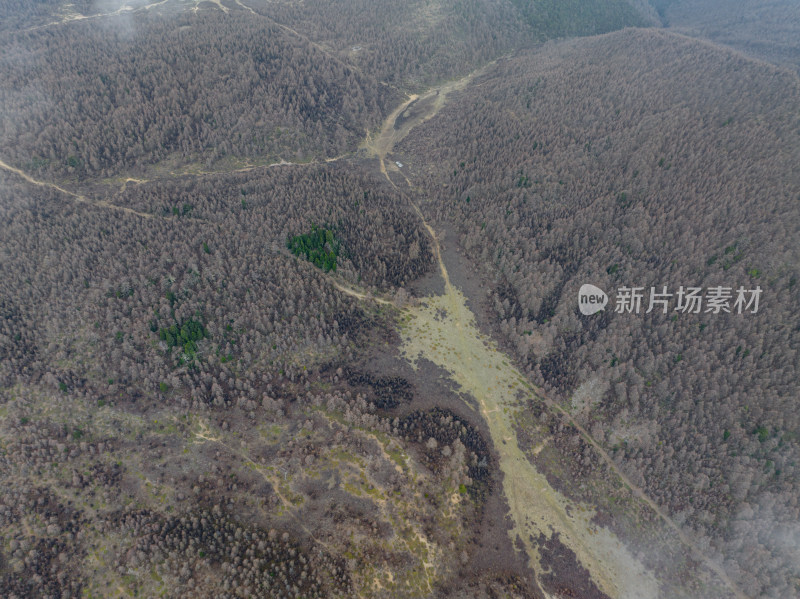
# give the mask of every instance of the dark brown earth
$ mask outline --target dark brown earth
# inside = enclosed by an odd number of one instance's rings
[[[559,597],[587,599],[610,599],[607,595],[601,592],[592,582],[587,570],[578,563],[574,552],[560,542],[559,533],[555,533],[548,539],[542,534],[537,540],[539,544],[542,557],[542,564],[550,570],[540,577],[548,593],[555,594]]]
[[[509,535],[511,524],[508,518],[509,508],[502,494],[501,475],[497,466],[497,455],[491,445],[491,438],[485,422],[478,414],[476,400],[455,390],[445,371],[426,360],[420,360],[416,371],[397,354],[396,347],[386,347],[374,352],[364,361],[353,366],[347,382],[359,389],[369,388],[380,403],[396,404],[385,412],[403,419],[415,414],[443,411],[449,412],[475,430],[486,444],[489,454],[489,471],[485,484],[486,492],[481,498],[481,511],[472,536],[472,546],[462,560],[463,567],[454,580],[443,585],[436,595],[440,597],[496,597],[509,593],[522,599],[542,597],[524,554],[514,548]],[[446,225],[435,227],[451,282],[463,291],[484,332],[491,330],[489,312],[483,300],[490,286],[487,278],[478,271],[463,254],[451,229]],[[439,271],[432,271],[408,287],[414,296],[423,297],[443,292],[444,284]],[[394,387],[396,394],[387,393],[387,387]]]

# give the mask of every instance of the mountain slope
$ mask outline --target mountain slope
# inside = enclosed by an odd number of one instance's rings
[[[726,559],[726,567],[749,595],[780,597],[794,589],[797,506],[800,421],[795,410],[800,321],[797,313],[800,254],[800,180],[794,165],[800,157],[800,85],[794,75],[703,42],[655,30],[639,30],[557,44],[501,62],[401,144],[396,155],[431,192],[427,211],[458,224],[461,242],[475,261],[497,271],[490,301],[508,345],[538,382],[557,395],[647,493]],[[651,286],[676,293],[680,286],[721,287],[764,290],[757,314],[690,314],[676,311],[675,295],[667,312],[646,313]],[[577,311],[578,288],[590,282],[612,294],[611,305],[601,314],[586,318]],[[617,288],[642,286],[647,294],[639,315],[613,311]]]

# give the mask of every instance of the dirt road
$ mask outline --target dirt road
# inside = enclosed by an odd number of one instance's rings
[[[563,409],[537,389],[513,365],[512,359],[502,353],[493,341],[479,330],[465,297],[450,281],[434,229],[427,223],[419,207],[411,203],[433,241],[433,249],[445,287],[444,295],[432,297],[404,311],[402,332],[404,356],[413,364],[424,358],[445,369],[458,386],[477,400],[500,458],[500,467],[504,474],[503,489],[513,522],[512,541],[522,541],[537,577],[544,572],[535,540],[541,533],[548,537],[557,531],[562,542],[574,552],[600,590],[615,599],[646,599],[659,597],[658,581],[611,531],[591,522],[597,510],[592,505],[576,505],[551,486],[520,448],[513,424],[513,414],[519,403],[518,396],[522,389],[573,425],[634,496],[656,513],[695,557],[722,582],[736,599],[748,599],[718,563],[709,556],[638,486],[625,475],[597,441]],[[464,78],[418,96],[411,96],[390,114],[375,137],[368,136],[361,146],[379,162],[380,171],[395,188],[387,170],[386,156],[413,128],[433,117],[446,104],[448,92],[466,87],[479,71]],[[425,109],[409,115],[406,111],[414,104],[426,103]],[[388,168],[395,171],[401,170],[392,163]],[[410,188],[413,183],[401,172]]]

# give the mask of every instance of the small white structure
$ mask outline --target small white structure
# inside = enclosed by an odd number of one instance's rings
[[[396,164],[398,168],[402,168],[403,166],[403,164],[401,162],[397,161],[396,160]]]

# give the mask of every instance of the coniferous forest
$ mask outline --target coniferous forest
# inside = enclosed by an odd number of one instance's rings
[[[5,0],[0,15],[0,597],[372,597],[653,599],[784,598],[800,596],[800,171],[799,21],[788,0],[765,3],[718,0],[446,0],[306,2],[254,0]],[[609,304],[592,316],[579,311],[579,290],[586,283],[606,292]],[[622,300],[637,288],[641,293],[638,309]]]

